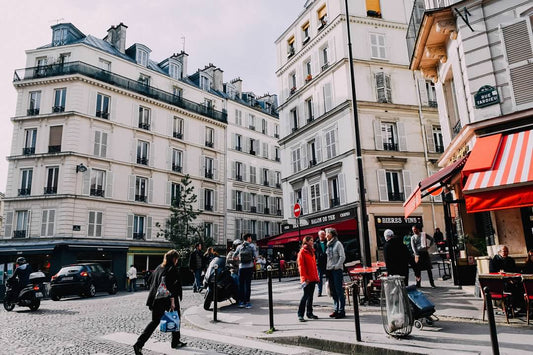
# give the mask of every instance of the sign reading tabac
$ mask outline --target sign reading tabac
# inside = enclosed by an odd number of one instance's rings
[[[499,95],[497,89],[492,86],[486,85],[480,88],[474,96],[474,99],[476,108],[481,108],[496,104],[498,104],[500,101]]]

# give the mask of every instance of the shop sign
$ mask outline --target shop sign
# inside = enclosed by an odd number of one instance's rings
[[[330,224],[346,220],[353,218],[356,218],[356,210],[354,207],[349,209],[340,211],[328,214],[307,219],[308,224],[304,226],[307,228],[317,226]],[[297,229],[297,227],[290,224],[286,224],[282,226],[282,231],[285,232]]]
[[[376,224],[377,226],[382,225],[408,225],[410,226],[414,224],[422,224],[422,217],[418,216],[411,216],[407,217],[397,216],[376,216],[375,218]]]
[[[474,99],[476,108],[481,108],[496,104],[500,102],[499,94],[496,88],[492,86],[486,85],[480,88],[474,96]]]

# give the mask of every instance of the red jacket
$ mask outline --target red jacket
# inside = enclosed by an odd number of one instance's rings
[[[314,250],[306,245],[300,249],[300,251],[298,254],[297,261],[300,274],[301,282],[318,282],[319,280]]]

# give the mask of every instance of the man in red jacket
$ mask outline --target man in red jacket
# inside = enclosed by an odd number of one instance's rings
[[[302,247],[299,252],[297,257],[297,261],[300,274],[301,283],[303,290],[303,295],[300,301],[298,312],[298,318],[300,322],[304,322],[304,312],[307,308],[306,316],[310,319],[318,319],[318,317],[313,314],[313,297],[315,286],[319,280],[314,250],[313,245],[314,243],[312,235],[304,237]]]

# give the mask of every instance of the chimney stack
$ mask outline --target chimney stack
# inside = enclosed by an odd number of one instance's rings
[[[104,40],[108,42],[120,52],[125,54],[126,36],[126,30],[128,27],[121,22],[121,23],[116,26],[112,26],[108,29],[108,33]]]

